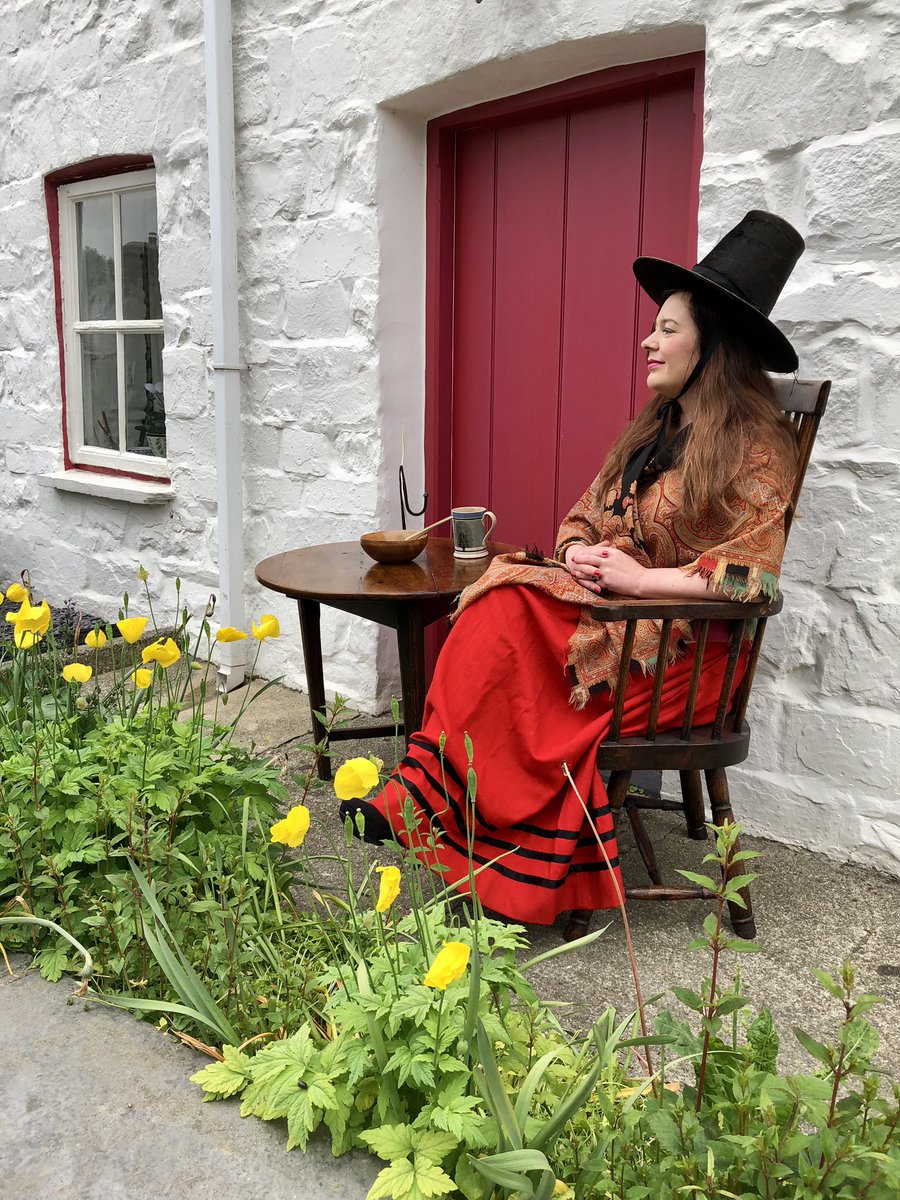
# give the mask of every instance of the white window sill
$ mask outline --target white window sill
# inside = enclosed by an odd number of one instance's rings
[[[136,504],[151,505],[164,504],[174,499],[174,492],[170,483],[158,483],[73,469],[50,473],[38,476],[40,485],[58,490],[74,492],[105,499],[118,500]]]

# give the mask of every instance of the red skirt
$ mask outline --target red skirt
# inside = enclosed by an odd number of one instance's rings
[[[412,800],[415,845],[432,867],[440,869],[444,884],[458,884],[458,892],[469,892],[466,814],[466,786],[469,764],[464,735],[471,737],[476,785],[473,855],[476,891],[485,907],[522,922],[549,925],[562,910],[611,908],[618,902],[609,869],[578,800],[561,769],[566,762],[600,834],[613,871],[618,875],[617,847],[606,792],[596,766],[597,749],[610,730],[613,697],[606,688],[579,711],[569,704],[571,685],[565,667],[568,643],[579,619],[579,609],[526,587],[504,586],[487,593],[459,616],[440,654],[424,710],[422,730],[412,736],[408,751],[383,790],[369,801],[389,820],[399,842],[408,846],[408,804]],[[659,729],[680,726],[693,662],[692,647],[667,669],[659,718]],[[727,644],[711,644],[706,648],[694,723],[712,722],[727,659]],[[636,736],[645,730],[654,679],[637,668],[631,672],[624,712],[622,736]]]

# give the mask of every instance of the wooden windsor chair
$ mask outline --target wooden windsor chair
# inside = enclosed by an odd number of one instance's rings
[[[767,619],[782,610],[781,594],[773,600],[749,603],[720,600],[661,600],[615,599],[593,610],[598,619],[626,623],[609,737],[598,748],[597,769],[610,772],[607,793],[615,822],[624,807],[651,883],[624,889],[628,899],[669,900],[712,898],[714,893],[698,885],[664,885],[654,851],[640,815],[641,808],[675,808],[684,811],[689,838],[702,839],[708,837],[701,773],[705,775],[713,824],[734,821],[725,769],[748,758],[751,731],[745,717]],[[798,440],[798,466],[791,502],[785,517],[785,531],[788,535],[820,422],[830,393],[831,381],[774,380],[779,405],[790,420]],[[643,618],[660,622],[657,668],[646,730],[641,737],[621,738],[627,679],[637,621]],[[658,732],[657,727],[673,621],[692,621],[696,631],[696,651],[681,729]],[[729,651],[713,724],[694,727],[693,718],[710,624],[714,621],[729,625]],[[679,771],[682,802],[628,794],[631,777],[635,770]],[[737,936],[753,938],[756,930],[748,888],[741,893],[747,907],[729,903],[732,928]],[[573,910],[563,936],[570,941],[588,932],[591,910]],[[756,621],[743,678],[735,691],[734,682],[746,630]]]

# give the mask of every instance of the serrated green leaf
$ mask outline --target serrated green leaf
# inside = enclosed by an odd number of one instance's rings
[[[250,1066],[251,1058],[233,1046],[225,1045],[222,1049],[224,1061],[212,1063],[190,1077],[191,1081],[199,1085],[207,1093],[218,1098],[226,1098],[233,1095],[244,1087],[251,1078]]]
[[[366,1200],[378,1200],[383,1197],[393,1200],[427,1200],[431,1197],[452,1193],[455,1189],[454,1181],[439,1167],[427,1161],[414,1164],[406,1158],[392,1163],[381,1171],[367,1194]]]
[[[52,982],[58,981],[66,968],[68,960],[65,950],[59,947],[48,947],[40,951],[35,959],[42,977]]]
[[[428,1131],[413,1131],[413,1142],[417,1161],[421,1157],[438,1164],[449,1154],[459,1146],[458,1139],[449,1133],[430,1130]]]
[[[413,1139],[414,1131],[411,1125],[383,1125],[377,1128],[363,1131],[359,1134],[361,1140],[368,1145],[377,1156],[386,1161],[404,1158],[413,1152],[414,1144]]]

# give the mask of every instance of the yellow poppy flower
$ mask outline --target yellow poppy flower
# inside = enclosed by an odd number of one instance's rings
[[[28,630],[19,628],[17,625],[14,630],[14,643],[17,648],[24,649],[29,649],[42,640],[41,636]]]
[[[283,819],[271,826],[270,831],[270,838],[273,843],[279,843],[293,848],[301,846],[310,826],[310,813],[307,807],[301,804],[293,807]]]
[[[98,628],[88,632],[85,637],[85,644],[92,649],[101,649],[106,643],[108,639],[106,634],[103,630]]]
[[[21,583],[13,583],[8,588],[6,594],[6,599],[13,603],[21,603],[29,600],[27,589]]]
[[[334,788],[336,796],[342,801],[363,798],[379,783],[378,768],[368,759],[360,757],[348,760],[339,767],[335,775]]]
[[[133,644],[141,638],[148,621],[147,617],[131,617],[117,621],[116,625],[125,640],[129,644]]]
[[[461,978],[467,967],[471,951],[469,946],[459,942],[452,941],[446,943],[438,953],[423,981],[425,985],[443,990],[452,982]]]
[[[274,614],[266,613],[261,616],[259,625],[252,623],[252,631],[253,635],[257,640],[262,641],[268,638],[278,638],[280,635],[280,628],[278,620]]]
[[[27,631],[42,637],[46,634],[51,622],[51,612],[45,599],[39,605],[33,606],[26,600],[22,601],[19,611],[7,615],[7,620],[15,624],[17,630]]]
[[[223,627],[216,632],[215,639],[217,643],[228,643],[246,639],[248,635],[234,627]]]
[[[375,906],[375,910],[380,913],[386,912],[399,895],[401,879],[401,871],[396,866],[389,866],[376,868],[381,875],[378,899]]]
[[[131,673],[130,678],[136,689],[141,690],[149,688],[152,682],[153,675],[151,670],[144,668],[139,668]]]
[[[174,640],[170,637],[160,639],[143,649],[141,657],[143,663],[156,662],[165,669],[172,665],[180,659],[181,652]]]
[[[82,684],[87,682],[91,677],[93,672],[91,666],[82,663],[74,662],[69,664],[62,669],[62,676],[67,683],[75,683]]]
[[[5,594],[0,589],[0,604],[4,603],[5,599]]]

